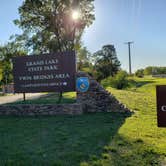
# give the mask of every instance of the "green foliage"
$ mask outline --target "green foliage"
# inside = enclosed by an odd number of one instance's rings
[[[135,74],[136,76],[142,78],[144,75],[144,69],[140,69],[136,71]]]
[[[2,74],[2,78],[1,82],[4,84],[7,84],[12,82],[13,80],[12,66],[11,62],[5,62],[4,61],[3,66],[2,70],[3,68]]]
[[[94,67],[95,71],[95,75],[96,79],[100,81],[101,80],[107,78],[109,76],[114,76],[120,69],[120,63],[117,57],[116,52],[116,51],[113,45],[106,45],[102,47],[102,50],[100,50],[93,54],[93,57],[95,62]]]
[[[3,73],[2,67],[2,63],[0,61],[0,80],[2,80],[2,71]],[[1,81],[0,83],[1,85]]]
[[[0,117],[0,152],[1,156],[0,161],[1,165],[40,165],[75,166],[79,165],[84,166],[122,166],[126,165],[131,166],[139,165],[143,166],[166,165],[166,153],[165,149],[166,145],[166,130],[162,128],[157,128],[156,111],[156,85],[161,85],[166,83],[166,79],[147,77],[142,78],[134,77],[133,81],[140,86],[131,87],[126,90],[118,90],[107,86],[107,89],[110,93],[117,97],[119,101],[125,104],[129,109],[134,110],[134,114],[118,113],[102,113],[86,114],[79,116],[67,116],[45,117]]]
[[[25,0],[22,5],[19,9],[20,18],[14,21],[16,25],[23,29],[23,34],[20,36],[16,36],[16,40],[24,41],[27,48],[35,53],[42,53],[62,51],[71,50],[75,48],[79,48],[81,36],[86,26],[90,26],[95,18],[94,17],[94,9],[93,0],[83,0],[79,1],[67,0]],[[80,12],[80,16],[79,20],[74,20],[72,17],[72,13],[74,9]]]
[[[118,72],[114,77],[111,76],[101,81],[101,82],[104,87],[110,86],[117,89],[123,89],[127,87],[128,86],[127,73],[126,71],[121,71],[123,70],[119,71]]]
[[[117,149],[116,155],[112,154],[111,156],[112,160],[116,160],[116,165],[123,165],[124,160],[126,162],[125,165],[166,165],[166,153],[165,149],[166,145],[165,138],[166,140],[166,131],[161,128],[157,128],[156,105],[156,85],[166,84],[166,79],[160,78],[144,77],[146,78],[133,78],[133,80],[141,85],[137,87],[125,90],[118,90],[111,88],[107,89],[129,108],[135,111],[132,117],[127,119],[125,124],[121,128],[118,133],[115,139],[111,142],[110,146]],[[124,141],[125,142],[123,146],[119,146],[119,141]],[[160,141],[157,140],[160,138]]]
[[[13,81],[12,64],[12,57],[25,55],[27,53],[16,43],[12,43],[12,42],[10,43],[5,44],[7,45],[1,46],[0,47],[0,59],[1,75],[1,84],[5,84],[10,83]]]
[[[149,66],[145,68],[144,71],[144,75],[149,75],[162,74],[166,74],[166,67],[159,67],[153,66]]]
[[[86,47],[82,47],[84,48],[80,48],[77,52],[77,69],[81,71],[87,72],[88,73],[92,73],[93,67],[92,63],[90,62],[91,54],[87,49]]]
[[[144,70],[144,75],[152,75],[152,67],[148,66],[150,67],[146,67]]]

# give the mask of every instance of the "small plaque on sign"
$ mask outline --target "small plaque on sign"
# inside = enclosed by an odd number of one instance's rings
[[[78,79],[77,77],[76,86],[78,91],[80,92],[84,92],[88,91],[89,87],[89,78],[87,77],[79,77]]]
[[[158,127],[166,127],[166,85],[161,85],[156,87],[157,101],[157,115]]]

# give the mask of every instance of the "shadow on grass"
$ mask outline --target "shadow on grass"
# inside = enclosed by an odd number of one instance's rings
[[[104,151],[101,156],[100,158],[94,158],[87,162],[83,162],[82,161],[81,166],[102,166],[106,165],[113,166],[127,166],[125,165],[132,166],[138,165],[145,166],[160,165],[163,159],[164,159],[164,155],[162,156],[157,153],[152,146],[147,144],[141,139],[139,137],[134,140],[129,140],[117,134],[114,138],[110,144],[104,147]]]
[[[138,88],[143,86],[147,84],[154,83],[154,81],[141,81],[129,80],[128,82],[129,86]]]
[[[119,85],[123,86],[122,87],[122,89],[126,89],[139,88],[147,84],[154,83],[154,81],[143,81],[135,80],[131,78],[129,79],[128,79],[125,81],[123,82],[122,80],[121,85],[119,81]],[[111,84],[111,81],[109,79],[105,79],[102,83],[103,87],[106,88],[113,87],[111,88],[116,88],[117,86],[117,84],[114,85],[114,83]],[[121,89],[120,87],[119,89]]]
[[[76,166],[85,161],[89,161],[94,158],[99,159],[104,150],[104,147],[109,144],[117,133],[118,129],[122,126],[125,121],[125,119],[132,115],[128,113],[96,113],[94,114],[86,114],[79,116],[69,116],[47,117],[35,117],[31,118],[21,117],[0,117],[0,165],[32,165],[45,165],[68,166]]]

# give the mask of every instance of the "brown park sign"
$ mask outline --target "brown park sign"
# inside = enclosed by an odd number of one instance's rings
[[[157,95],[157,115],[158,127],[166,127],[166,85],[159,85],[161,86],[157,86],[156,90],[157,92],[156,91]]]
[[[67,52],[57,53],[47,54],[32,56],[27,56],[17,57],[13,58],[13,64],[14,84],[14,89],[16,93],[26,93],[47,92],[60,92],[75,91],[75,77],[76,69],[75,52],[71,51],[72,52]]]

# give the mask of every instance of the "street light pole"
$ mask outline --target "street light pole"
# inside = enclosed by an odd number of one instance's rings
[[[124,42],[126,43],[123,43],[128,45],[129,59],[129,73],[131,76],[132,72],[131,61],[131,44],[135,43],[132,41],[128,42]]]

